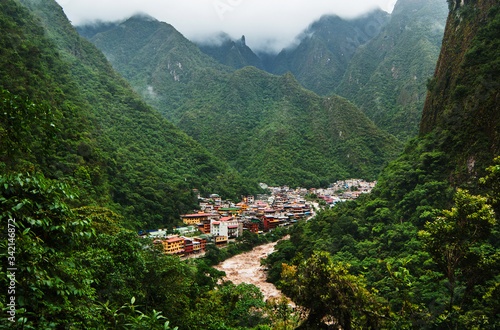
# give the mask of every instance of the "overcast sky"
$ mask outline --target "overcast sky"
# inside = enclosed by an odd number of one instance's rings
[[[139,12],[146,13],[162,21],[172,25],[190,40],[199,41],[217,33],[223,31],[235,38],[245,35],[247,44],[254,50],[268,46],[278,50],[290,44],[299,33],[315,20],[325,14],[335,14],[347,18],[357,16],[377,8],[391,12],[397,0],[220,0],[56,0],[63,8],[66,14],[75,26],[95,20],[114,21],[128,17]]]

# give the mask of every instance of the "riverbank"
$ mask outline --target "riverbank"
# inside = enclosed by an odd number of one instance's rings
[[[260,289],[264,296],[265,301],[266,300],[272,297],[281,297],[282,293],[271,283],[266,282],[267,276],[263,266],[260,264],[260,260],[274,251],[274,248],[277,242],[273,242],[257,246],[250,251],[237,255],[236,255],[213,267],[226,273],[224,280],[230,280],[236,285],[243,283],[254,284]],[[290,236],[286,236],[282,239],[288,239]]]

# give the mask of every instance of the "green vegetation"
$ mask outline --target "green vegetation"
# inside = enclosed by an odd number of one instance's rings
[[[96,35],[90,39],[107,55],[114,67],[124,75],[138,91],[149,89],[154,93],[144,99],[190,136],[214,154],[227,162],[243,176],[270,184],[312,187],[325,186],[330,182],[347,177],[362,177],[368,180],[375,179],[383,165],[394,158],[403,146],[393,137],[377,129],[362,113],[346,100],[334,96],[327,99],[302,88],[290,72],[278,77],[252,67],[246,67],[230,73],[231,68],[222,66],[206,55],[168,24],[145,18],[133,17],[111,30]],[[367,23],[362,20],[344,24],[356,26]],[[245,47],[242,41],[238,41],[241,48]]]
[[[203,193],[218,193],[228,198],[236,198],[243,194],[258,192],[257,182],[242,178],[237,173],[167,121],[143,102],[111,67],[102,54],[91,44],[80,37],[69,23],[56,2],[24,2],[45,21],[45,30],[27,10],[11,1],[2,2],[0,42],[2,46],[0,77],[2,117],[0,134],[2,146],[0,157],[2,171],[16,171],[35,170],[52,179],[57,179],[78,187],[81,196],[76,205],[96,205],[108,207],[124,216],[127,228],[148,229],[160,226],[172,226],[179,219],[178,215],[189,211],[196,205],[192,189],[198,189]]]
[[[427,93],[426,84],[428,80],[433,74],[440,51],[447,12],[447,7],[444,1],[427,0],[418,2],[408,1],[398,1],[389,21],[377,36],[358,48],[335,92],[348,99],[355,104],[379,127],[394,135],[400,140],[405,142],[414,137],[418,132],[423,107]]]
[[[204,53],[193,43],[188,40],[170,25],[147,16],[136,15],[110,29],[97,34],[90,39],[107,57],[115,69],[123,76],[148,104],[152,106],[166,118],[176,124],[179,118],[176,109],[186,103],[186,84],[197,79],[197,72],[201,70],[210,69],[223,72],[232,72],[231,68],[220,64]]]
[[[353,165],[358,173],[374,176],[390,154],[394,138],[381,132],[355,107],[341,97],[323,98],[301,88],[291,74],[275,77],[249,67],[230,73],[206,66],[194,73],[186,88],[191,104],[179,104],[178,122],[212,147],[213,154],[161,117],[138,97],[124,80],[117,75],[96,48],[78,36],[54,1],[23,1],[31,12],[16,1],[6,0],[0,3],[0,258],[0,282],[3,288],[15,288],[16,315],[8,314],[12,293],[0,292],[1,325],[21,329],[69,328],[74,329],[222,329],[298,327],[305,329],[326,327],[325,320],[346,329],[361,327],[384,328],[463,329],[496,328],[500,327],[500,232],[498,228],[500,188],[500,152],[498,108],[498,49],[500,6],[494,2],[470,2],[451,10],[437,72],[431,81],[419,137],[409,141],[401,157],[384,167],[373,193],[320,212],[315,218],[292,226],[290,240],[281,241],[267,260],[270,280],[282,287],[308,314],[301,324],[284,300],[263,302],[260,291],[251,285],[220,282],[223,275],[208,265],[275,238],[247,233],[226,250],[210,249],[205,260],[185,262],[176,257],[163,255],[150,239],[140,239],[130,228],[175,224],[179,213],[194,206],[192,188],[234,196],[251,192],[253,185],[213,155],[230,159],[230,165],[246,174],[276,182],[319,184],[338,174],[349,175]],[[220,140],[234,138],[235,146],[221,145]],[[348,160],[330,160],[349,151]],[[323,178],[311,170],[323,166]],[[243,167],[247,164],[255,165],[256,174]],[[16,266],[15,276],[6,266]],[[302,157],[292,163],[290,155]]]
[[[71,209],[68,204],[76,198],[75,191],[68,186],[35,173],[13,173],[0,175],[0,228],[2,232],[0,261],[6,266],[8,260],[15,260],[15,285],[11,284],[5,267],[0,271],[2,288],[15,287],[15,295],[9,294],[4,289],[0,294],[0,307],[2,311],[2,325],[14,329],[36,329],[59,328],[86,329],[170,329],[169,324],[179,329],[234,329],[240,327],[251,327],[271,322],[258,309],[264,306],[261,293],[254,285],[225,283],[217,284],[224,274],[208,267],[202,261],[199,265],[183,262],[177,257],[163,255],[152,242],[122,228],[119,217],[108,210],[88,208]],[[9,306],[10,296],[15,296],[15,314],[6,317]],[[7,246],[15,247],[15,253],[8,253]]]
[[[193,95],[180,112],[184,114],[177,125],[214,153],[224,159],[246,177],[253,177],[272,185],[285,185],[309,187],[325,186],[329,183],[347,177],[361,177],[371,180],[375,179],[382,167],[388,159],[394,158],[399,149],[398,141],[393,137],[379,130],[355,107],[346,100],[338,97],[323,98],[302,88],[290,73],[280,76],[270,75],[252,67],[247,67],[237,71],[225,78],[215,79],[218,83],[214,84],[214,72],[208,72],[189,85]]]
[[[332,95],[343,77],[350,62],[358,48],[377,35],[391,16],[382,10],[376,10],[361,17],[353,19],[344,19],[334,15],[325,15],[315,22],[304,31],[299,44],[283,50],[267,65],[266,70],[275,74],[283,74],[290,71],[304,87],[315,92],[320,95],[328,96]]]
[[[290,240],[279,242],[276,251],[265,260],[269,267],[269,280],[274,282],[306,309],[321,308],[322,312],[318,315],[310,315],[311,322],[327,315],[343,323],[342,309],[331,310],[344,304],[334,302],[336,298],[351,299],[348,310],[352,315],[352,326],[369,321],[364,313],[376,318],[375,322],[382,322],[379,327],[419,328],[448,327],[469,328],[475,325],[498,325],[500,321],[495,305],[500,271],[499,240],[496,216],[483,197],[475,196],[464,190],[453,190],[444,174],[450,167],[439,155],[426,152],[419,143],[415,148],[409,148],[402,158],[387,167],[380,182],[370,196],[365,196],[355,201],[341,204],[331,210],[322,211],[314,220],[292,227]],[[300,291],[296,286],[294,271],[309,271],[312,266],[305,267],[312,262],[329,274],[323,276],[303,274],[300,281],[309,280],[308,288],[318,286],[321,297],[329,297],[325,282],[331,276],[345,276],[355,283],[350,286],[353,296],[331,293],[332,298],[324,301],[318,298],[297,296],[306,292],[313,295],[315,290]],[[488,181],[492,184],[498,180],[497,165],[489,169]],[[499,195],[497,190],[483,190],[486,195]],[[327,257],[319,251],[327,252],[332,257]],[[335,293],[343,288],[334,286]],[[360,298],[355,294],[360,290]]]
[[[384,169],[372,194],[322,212],[314,219],[292,228],[290,241],[279,242],[277,251],[267,258],[271,280],[286,289],[290,282],[288,270],[297,266],[297,260],[320,261],[320,267],[326,268],[331,276],[338,276],[340,262],[351,267],[342,274],[355,276],[352,280],[361,278],[364,286],[374,292],[378,306],[363,306],[363,300],[353,303],[353,313],[358,307],[386,317],[382,318],[383,328],[451,328],[455,329],[496,328],[500,323],[498,304],[500,273],[500,239],[498,227],[498,207],[500,158],[493,159],[498,153],[498,140],[499,122],[495,111],[498,107],[498,77],[489,75],[489,70],[496,71],[497,57],[499,5],[490,3],[481,5],[467,4],[475,15],[461,16],[462,20],[457,24],[455,17],[461,14],[463,7],[451,12],[445,34],[443,49],[424,112],[420,137],[410,141],[402,155]],[[365,320],[362,314],[354,314],[351,325],[361,324]],[[329,310],[327,314],[342,323],[342,315]],[[328,252],[332,257],[318,258],[320,251]],[[311,308],[306,300],[304,307]]]

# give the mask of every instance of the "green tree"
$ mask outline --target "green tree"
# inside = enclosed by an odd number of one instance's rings
[[[17,309],[16,317],[20,327],[48,328],[56,319],[58,324],[84,326],[93,313],[93,305],[88,302],[93,299],[95,291],[91,286],[94,282],[90,270],[82,266],[74,252],[85,245],[93,235],[90,223],[87,219],[75,217],[65,201],[73,199],[75,195],[67,185],[47,179],[41,174],[25,173],[0,174],[0,229],[3,237],[0,242],[2,265],[7,265],[7,259],[14,262],[11,266],[18,269],[15,273],[16,284],[15,288]],[[3,287],[9,287],[6,269],[2,267],[0,278]],[[0,297],[2,305],[5,301],[7,290],[2,290]],[[14,255],[8,254],[7,250],[14,251]],[[7,249],[7,245],[15,249]]]
[[[496,222],[493,209],[488,203],[485,197],[471,195],[468,191],[459,189],[456,194],[454,207],[450,210],[443,210],[442,215],[437,217],[434,222],[427,222],[424,230],[420,231],[419,235],[424,242],[426,250],[428,251],[448,282],[449,288],[448,313],[454,314],[459,313],[463,305],[471,295],[475,286],[490,275],[488,257],[482,247],[489,237]],[[458,286],[464,286],[463,294],[457,295]]]
[[[309,310],[309,315],[302,328],[309,329],[326,328],[325,318],[340,328],[349,330],[355,326],[381,327],[384,317],[388,314],[388,310],[373,293],[368,290],[362,276],[355,276],[348,273],[349,266],[340,262],[334,263],[327,252],[317,252],[308,259],[296,261],[294,265],[283,264],[282,281],[283,290],[293,301]]]

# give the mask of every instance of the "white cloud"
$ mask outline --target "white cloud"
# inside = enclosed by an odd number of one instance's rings
[[[247,44],[254,49],[272,44],[274,48],[279,49],[291,43],[295,37],[312,22],[324,14],[336,14],[343,17],[353,17],[374,9],[380,8],[391,13],[396,0],[283,0],[111,0],[57,0],[64,10],[69,19],[76,25],[95,20],[112,21],[123,19],[138,12],[144,12],[162,21],[169,23],[191,40],[200,40],[217,32],[224,31],[236,39],[245,34]]]

